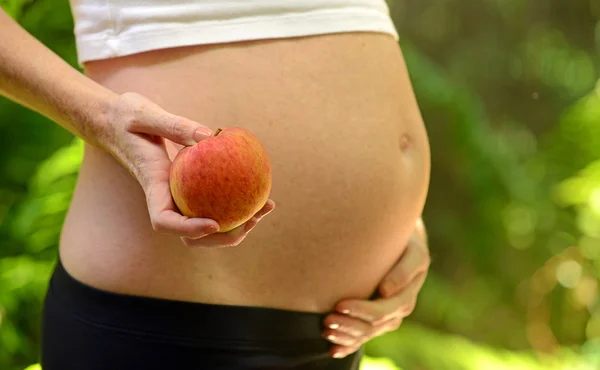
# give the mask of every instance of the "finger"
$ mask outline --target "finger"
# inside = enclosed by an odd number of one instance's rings
[[[327,315],[323,322],[325,327],[331,329],[339,331],[355,337],[361,337],[367,335],[373,330],[373,326],[371,324],[359,319],[354,318],[347,315],[343,315],[335,313]]]
[[[129,131],[136,133],[140,133],[163,137],[175,143],[187,146],[191,146],[204,139],[211,137],[213,133],[211,129],[201,124],[183,117],[177,116],[166,112],[157,106],[148,103],[135,110],[134,117],[130,122]]]
[[[358,345],[362,345],[374,338],[395,330],[398,329],[403,319],[402,317],[395,317],[388,320],[375,325],[372,325],[372,329],[363,336],[359,337],[355,343],[349,346]],[[343,345],[343,343],[337,343]]]
[[[255,217],[261,219],[268,214],[274,210],[276,205],[274,201],[270,199],[268,199],[265,204],[254,216]]]
[[[214,220],[198,218],[188,218],[179,214],[172,210],[165,210],[151,216],[151,221],[153,229],[157,232],[161,233],[193,238],[201,238],[214,233],[218,230],[218,225]]]
[[[330,329],[326,329],[322,334],[323,338],[327,339],[330,342],[338,345],[347,346],[353,346],[358,342],[358,338],[336,330]]]
[[[354,344],[346,345],[342,343],[338,343],[330,348],[329,353],[331,357],[338,358],[342,358],[347,356],[352,353],[356,352],[361,346],[370,340],[376,337],[384,334],[398,329],[402,322],[402,318],[396,317],[386,322],[374,327],[373,331],[366,336],[359,338]]]
[[[412,237],[405,251],[397,264],[386,274],[381,283],[379,289],[382,297],[389,297],[397,293],[409,284],[418,275],[428,270],[430,262],[430,258],[428,249],[425,244]]]
[[[252,219],[230,231],[223,233],[214,233],[209,236],[195,239],[189,238],[184,238],[183,240],[185,245],[189,247],[201,247],[205,248],[226,247],[231,247],[239,245],[246,237],[249,233],[258,223],[260,219],[253,217]]]
[[[239,245],[262,218],[272,211],[275,207],[275,203],[269,199],[263,207],[249,220],[245,223],[226,233],[215,233],[207,237],[195,238],[197,239],[189,238],[183,238],[184,244],[189,247],[202,247],[206,248],[225,247],[230,247]]]
[[[148,159],[144,164],[136,163],[136,175],[145,192],[151,224],[154,230],[160,233],[169,234],[185,237],[194,238],[202,237],[218,231],[219,225],[213,220],[202,218],[190,218],[182,215],[177,212],[170,190],[169,181],[169,161],[166,152],[163,147],[140,139],[141,145],[145,145],[148,155]]]
[[[249,220],[243,225],[243,230],[247,235],[251,230],[255,228],[258,223],[261,220],[275,208],[275,203],[269,199],[263,207]]]
[[[151,224],[153,228],[156,232],[191,238],[200,238],[218,231],[219,225],[213,220],[202,218],[190,218],[182,215],[175,211],[175,206],[172,200],[169,187],[168,182],[158,179],[146,186],[147,200]]]
[[[365,342],[374,338],[380,336],[389,332],[397,330],[403,321],[403,317],[395,317],[378,325],[375,325],[373,331],[368,338],[365,338]]]
[[[275,203],[269,199],[261,209],[249,220],[244,224],[244,229],[245,233],[249,233],[258,223],[261,220],[275,208]]]
[[[183,241],[186,246],[194,248],[200,247],[204,248],[208,248],[231,247],[239,245],[245,238],[250,230],[244,231],[248,223],[253,224],[252,228],[256,226],[256,221],[252,219],[249,221],[226,233],[215,233],[208,236],[192,239],[194,238],[183,238]]]
[[[413,311],[418,293],[424,282],[426,275],[422,272],[399,293],[389,298],[382,298],[374,300],[347,300],[339,302],[336,306],[336,311],[352,317],[360,319],[370,323],[375,324],[385,321],[397,316],[407,317]]]
[[[252,218],[236,228],[226,233],[222,233],[221,235],[226,235],[221,238],[222,239],[238,238],[241,237],[243,233],[247,233],[253,229],[261,219],[272,211],[275,207],[275,203],[269,199],[265,204]]]
[[[329,350],[329,355],[334,358],[340,359],[352,354],[360,349],[360,345],[351,346],[333,345]]]

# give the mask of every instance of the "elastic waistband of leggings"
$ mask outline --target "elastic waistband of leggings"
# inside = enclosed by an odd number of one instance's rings
[[[264,342],[274,343],[294,341],[307,341],[315,343],[320,347],[326,348],[326,342],[321,336],[325,314],[260,307],[210,304],[171,300],[115,293],[98,289],[81,282],[70,275],[58,259],[50,284],[48,295],[57,297],[65,309],[82,319],[108,328],[193,339],[201,339],[251,343]]]

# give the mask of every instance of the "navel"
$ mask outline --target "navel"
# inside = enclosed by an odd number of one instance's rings
[[[400,135],[399,142],[399,147],[402,152],[406,152],[410,147],[412,143],[411,137],[406,133],[404,133]]]

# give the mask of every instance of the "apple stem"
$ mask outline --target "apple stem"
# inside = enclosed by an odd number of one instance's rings
[[[215,133],[214,136],[216,136],[223,130],[220,128],[218,128]]]

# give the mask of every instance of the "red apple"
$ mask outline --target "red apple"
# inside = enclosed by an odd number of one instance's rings
[[[180,151],[173,161],[170,172],[170,188],[175,203],[183,215],[190,217],[207,218],[215,220],[220,226],[219,232],[227,232],[246,222],[265,205],[271,191],[272,177],[270,161],[265,149],[259,140],[246,129],[235,127],[217,129],[214,135]]]

